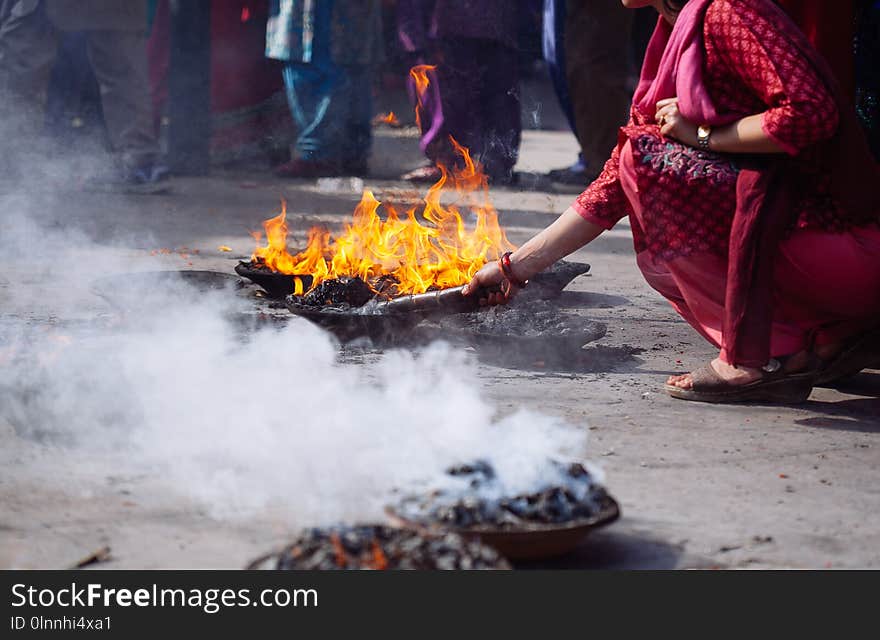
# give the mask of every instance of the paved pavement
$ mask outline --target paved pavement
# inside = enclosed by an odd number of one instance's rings
[[[599,568],[880,568],[880,496],[875,475],[880,463],[880,372],[866,372],[840,389],[816,389],[808,402],[798,407],[701,405],[672,400],[659,390],[666,375],[690,370],[708,361],[714,353],[642,280],[634,262],[628,227],[621,225],[572,258],[592,265],[591,275],[574,280],[559,303],[609,327],[606,336],[588,347],[579,367],[555,367],[536,358],[508,368],[484,359],[475,365],[487,398],[501,415],[523,407],[568,420],[588,435],[587,456],[606,471],[606,486],[622,505],[623,519],[587,538],[575,554],[539,566]],[[0,184],[0,330],[21,326],[97,333],[112,330],[114,321],[104,302],[89,294],[89,283],[112,263],[114,273],[154,269],[203,269],[227,272],[253,249],[249,231],[276,211],[280,197],[288,199],[295,242],[315,221],[339,226],[350,214],[363,186],[374,189],[381,200],[409,201],[414,189],[392,178],[420,160],[412,131],[380,131],[373,162],[373,178],[363,180],[283,181],[255,171],[219,171],[206,178],[176,178],[173,195],[131,196],[51,188],[44,183]],[[246,521],[218,519],[195,503],[164,492],[151,474],[103,474],[99,458],[76,452],[75,466],[92,480],[57,478],[57,461],[65,456],[63,443],[48,445],[20,435],[13,426],[22,419],[0,410],[0,567],[66,567],[106,544],[113,558],[99,567],[240,567],[290,534],[270,513]],[[492,195],[512,242],[519,243],[553,220],[574,196],[538,181],[536,173],[568,162],[576,152],[569,135],[550,131],[527,131],[520,166],[529,189],[496,189]],[[60,238],[73,262],[63,280],[53,271],[51,253]],[[39,394],[30,406],[39,417]],[[32,224],[22,229],[22,213]]]

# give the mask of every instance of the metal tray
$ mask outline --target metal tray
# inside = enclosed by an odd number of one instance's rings
[[[591,265],[585,263],[571,262],[562,260],[557,262],[545,271],[534,276],[531,281],[528,290],[528,295],[544,299],[551,299],[559,296],[564,288],[573,280],[579,276],[588,273]],[[305,290],[310,288],[313,278],[309,275],[293,276],[270,271],[265,269],[255,269],[250,262],[239,262],[235,267],[235,272],[240,276],[248,279],[262,288],[270,298],[281,300],[294,292],[295,284],[293,279],[297,277],[301,279]]]

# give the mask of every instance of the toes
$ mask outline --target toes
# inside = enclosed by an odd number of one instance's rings
[[[672,376],[669,381],[668,384],[684,390],[689,390],[693,387],[693,382],[690,374],[683,374],[685,375]]]
[[[690,378],[690,374],[681,374],[670,376],[666,383],[672,386],[684,389],[690,389],[692,385],[692,382]]]

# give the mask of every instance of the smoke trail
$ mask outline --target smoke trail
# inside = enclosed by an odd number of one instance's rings
[[[382,518],[382,507],[395,490],[411,490],[435,483],[449,465],[480,458],[490,460],[511,490],[534,487],[547,471],[547,458],[567,459],[584,453],[585,430],[524,410],[497,419],[497,409],[483,397],[474,366],[461,352],[439,343],[416,353],[398,351],[375,355],[365,364],[341,363],[337,346],[328,335],[300,318],[280,328],[266,328],[244,335],[235,320],[243,302],[230,291],[199,293],[184,283],[158,282],[135,297],[139,304],[133,313],[119,315],[90,293],[88,285],[94,273],[118,273],[134,268],[110,249],[89,245],[85,238],[47,233],[31,222],[8,223],[0,251],[11,256],[18,243],[39,244],[43,258],[21,251],[19,269],[40,276],[26,286],[0,286],[0,418],[13,426],[18,437],[34,442],[30,465],[39,465],[44,481],[62,486],[87,486],[111,473],[129,476],[143,474],[161,483],[169,494],[181,494],[204,505],[216,518],[239,519],[267,510],[294,526]],[[89,270],[74,267],[87,255]]]

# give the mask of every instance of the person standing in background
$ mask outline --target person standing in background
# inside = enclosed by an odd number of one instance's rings
[[[623,10],[618,3],[605,0],[589,3],[578,0],[544,0],[543,53],[558,100],[573,132],[579,138],[582,148],[575,162],[571,166],[549,171],[548,176],[554,182],[585,187],[596,175],[601,166],[596,164],[616,142],[612,135],[626,118],[628,97],[634,86],[647,43],[656,21],[650,10],[641,9],[633,13]],[[579,137],[574,106],[576,101],[581,122],[593,123],[597,115],[601,122],[611,122],[610,133]],[[592,30],[603,26],[615,31],[595,40],[576,33],[585,22]],[[569,86],[570,67],[567,63],[568,49],[581,65],[578,70],[570,70],[577,75],[573,92]],[[636,32],[632,22],[642,24],[647,18],[647,33]],[[569,28],[569,9],[573,12],[576,25]],[[592,169],[588,168],[585,153],[594,160]],[[606,41],[615,33],[620,40]],[[574,40],[570,43],[566,38],[566,31]],[[615,110],[620,111],[618,119],[613,116]],[[604,93],[610,88],[610,98]],[[595,96],[604,96],[598,101]]]
[[[210,161],[212,165],[225,165],[266,160],[273,166],[289,161],[293,129],[279,62],[265,57],[266,27],[269,14],[270,0],[210,0]],[[159,129],[159,118],[167,114],[169,103],[169,82],[171,74],[171,29],[172,21],[171,0],[156,0],[148,46],[151,92]]]
[[[434,68],[425,70],[429,85],[419,99],[414,82],[410,78],[410,94],[421,124],[421,148],[431,163],[404,175],[403,179],[420,182],[435,182],[441,174],[437,165],[454,166],[458,160],[449,136],[470,150],[473,158],[481,163],[493,184],[512,184],[515,180],[514,167],[517,161],[521,135],[521,123],[517,43],[519,8],[517,0],[398,0],[398,37],[413,66],[426,65]]]
[[[50,68],[57,53],[59,33],[81,32],[85,35],[89,58],[100,88],[102,108],[111,147],[117,156],[117,164],[110,173],[98,176],[97,182],[123,185],[149,185],[167,178],[167,169],[158,163],[158,145],[153,123],[145,50],[146,0],[0,0],[0,89],[4,142],[8,151],[13,154],[32,146],[42,132],[46,90]]]
[[[544,0],[543,13],[542,48],[543,55],[559,104],[572,132],[577,135],[574,115],[569,92],[566,73],[564,36],[567,0]],[[553,181],[581,186],[585,186],[587,182],[586,168],[582,153],[579,152],[576,161],[570,166],[549,171],[547,176]]]
[[[381,3],[377,0],[272,0],[267,24],[266,57],[283,62],[282,70],[289,106],[297,131],[292,160],[276,168],[277,175],[292,177],[310,177],[366,174],[368,157],[372,139],[371,125],[372,109],[372,71],[384,56],[382,40]]]
[[[633,13],[622,6],[619,0],[567,0],[563,35],[566,78],[576,132],[581,148],[582,174],[572,176],[561,175],[570,183],[578,182],[585,186],[600,174],[610,151],[617,145],[618,129],[626,122],[631,99],[632,88],[627,84],[630,74]]]

